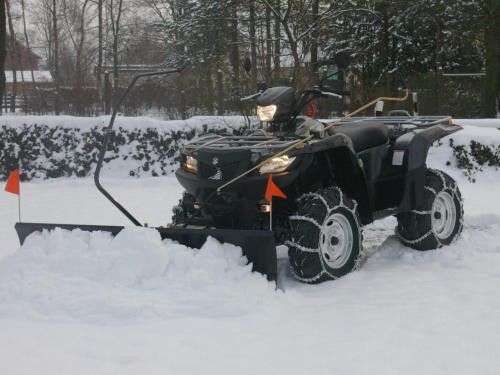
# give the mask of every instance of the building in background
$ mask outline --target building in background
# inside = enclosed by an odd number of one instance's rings
[[[9,42],[5,63],[5,69],[6,83],[3,104],[3,112],[16,111],[31,112],[34,110],[37,112],[44,112],[50,109],[51,101],[46,93],[53,91],[53,78],[51,72],[47,70],[41,70],[39,66],[40,65],[41,57],[27,48],[17,40],[12,41],[7,35]]]

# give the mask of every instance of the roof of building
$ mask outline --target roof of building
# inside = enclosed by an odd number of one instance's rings
[[[48,83],[53,82],[53,78],[49,70],[36,70],[32,72],[34,73],[35,82],[44,83]],[[31,71],[27,70],[21,71],[16,71],[16,78],[17,82],[21,82],[30,83],[32,82],[32,78]],[[5,72],[6,79],[6,83],[13,83],[13,71],[7,69]]]

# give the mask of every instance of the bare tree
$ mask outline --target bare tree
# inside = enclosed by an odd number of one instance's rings
[[[257,83],[257,49],[256,26],[255,4],[255,0],[250,0],[249,7],[249,22],[250,44],[251,56],[252,64],[251,69],[252,87],[255,88]]]
[[[97,48],[98,52],[96,73],[96,84],[98,99],[101,104],[102,102],[102,77],[103,71],[102,73],[103,63],[103,0],[97,0],[98,14],[98,46]],[[100,109],[103,110],[103,108]]]
[[[52,6],[51,10],[52,18],[52,27],[53,49],[53,65],[54,79],[56,91],[55,98],[55,114],[59,116],[59,102],[58,98],[59,92],[59,38],[58,23],[57,4],[57,0],[52,0]]]
[[[90,0],[83,0],[83,3],[78,0],[63,0],[63,15],[70,41],[73,46],[75,55],[74,84],[76,88],[81,89],[84,82],[84,74],[83,61],[84,47],[86,39],[86,31],[89,26],[89,20],[87,16],[88,7],[90,3]]]
[[[6,21],[5,2],[4,0],[0,0],[0,115],[2,114],[4,91],[5,93],[5,82],[6,80],[4,66],[6,55],[6,46],[7,42],[6,37]]]
[[[15,112],[15,105],[17,93],[17,66],[19,66],[20,62],[18,59],[15,34],[13,25],[11,12],[10,7],[9,0],[5,0],[5,9],[7,14],[7,18],[9,31],[9,49],[12,68],[12,88],[10,106],[10,112]]]
[[[112,47],[113,69],[113,94],[114,102],[118,101],[119,77],[118,71],[119,65],[119,40],[121,28],[121,24],[123,8],[123,0],[109,0],[108,7],[109,5],[109,12],[112,35]]]
[[[21,0],[22,18],[23,26],[23,30],[27,51],[31,52],[30,42],[29,41],[26,22],[25,5],[25,1]],[[30,63],[31,81],[32,85],[32,89],[34,89],[35,85],[35,77],[32,65]]]
[[[485,16],[485,28],[484,32],[485,36],[486,72],[486,78],[484,81],[484,98],[482,108],[482,114],[486,117],[495,117],[499,111],[498,107],[500,98],[500,32],[500,0],[483,0],[482,5]]]

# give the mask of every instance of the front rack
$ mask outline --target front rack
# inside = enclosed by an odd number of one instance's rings
[[[271,150],[284,148],[296,143],[298,138],[279,138],[272,136],[256,135],[234,136],[235,135],[227,136],[214,134],[212,135],[208,135],[192,140],[185,145],[185,149],[190,152],[194,152],[201,148],[214,150],[225,149],[269,149]]]

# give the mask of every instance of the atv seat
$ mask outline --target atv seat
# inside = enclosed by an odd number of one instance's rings
[[[344,134],[352,140],[355,152],[359,152],[369,148],[385,144],[388,140],[389,136],[389,131],[386,125],[382,124],[370,124],[355,123],[351,124],[339,125],[332,128],[331,134]]]

